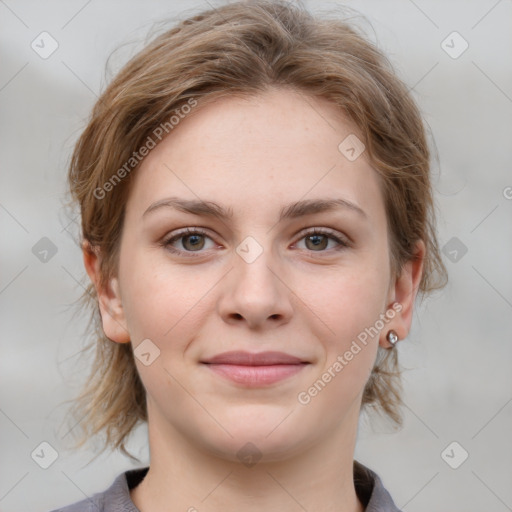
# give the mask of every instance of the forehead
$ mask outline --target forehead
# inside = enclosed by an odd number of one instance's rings
[[[377,173],[369,164],[363,151],[360,157],[352,161],[339,149],[340,143],[357,135],[357,128],[344,117],[336,106],[326,100],[311,97],[294,91],[276,89],[251,97],[224,97],[198,106],[176,126],[169,135],[148,154],[136,172],[127,209],[140,215],[155,201],[170,196],[194,199],[214,200],[237,212],[261,212],[263,205],[266,212],[274,214],[281,205],[302,199],[342,197],[359,205],[371,216],[382,216],[384,208]]]

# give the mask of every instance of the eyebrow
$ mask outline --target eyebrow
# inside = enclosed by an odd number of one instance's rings
[[[303,200],[295,202],[281,208],[279,222],[286,219],[294,219],[303,216],[340,209],[345,209],[356,213],[364,219],[368,218],[366,212],[354,203],[342,198],[327,198],[325,199],[319,199]],[[164,207],[173,209],[192,214],[216,218],[225,221],[233,218],[233,212],[231,208],[226,209],[220,205],[212,201],[196,200],[185,199],[177,197],[169,197],[157,201],[151,204],[143,214],[143,218],[149,213]]]

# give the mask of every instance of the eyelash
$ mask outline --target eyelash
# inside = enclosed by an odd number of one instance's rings
[[[186,257],[199,257],[203,255],[205,251],[191,251],[179,250],[172,247],[172,243],[182,238],[193,235],[202,235],[211,239],[207,232],[200,228],[186,228],[186,229],[176,234],[169,238],[164,238],[160,244],[172,253],[181,255],[186,254]],[[339,246],[330,250],[339,251],[351,247],[351,244],[348,240],[340,238],[334,231],[326,228],[314,228],[306,232],[297,240],[299,241],[309,236],[319,235],[326,236],[339,244]],[[320,253],[329,252],[329,250],[319,251],[313,251],[309,250],[309,252],[314,253],[318,252]]]

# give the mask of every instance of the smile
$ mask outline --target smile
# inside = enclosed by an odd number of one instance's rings
[[[229,351],[214,356],[200,362],[206,365],[216,374],[222,377],[247,387],[259,387],[273,384],[288,378],[300,372],[305,366],[311,364],[307,359],[283,352],[275,351],[269,351],[256,353],[244,351]]]

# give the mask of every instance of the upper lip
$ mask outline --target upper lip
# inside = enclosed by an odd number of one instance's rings
[[[299,358],[283,352],[269,351],[257,353],[253,353],[242,351],[231,351],[219,354],[202,362],[209,364],[225,364],[251,366],[261,366],[285,364],[299,364],[308,362]]]

